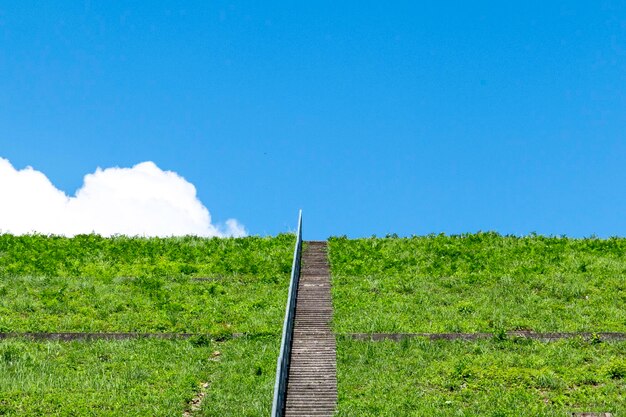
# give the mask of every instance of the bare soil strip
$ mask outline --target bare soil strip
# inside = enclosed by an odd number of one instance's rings
[[[346,334],[338,334],[338,336],[358,340],[374,341],[387,340],[399,341],[404,339],[421,337],[433,340],[474,340],[495,338],[505,336],[491,333],[350,333]],[[626,333],[614,332],[566,332],[544,333],[538,333],[527,331],[511,331],[505,333],[506,337],[512,338],[517,337],[549,342],[555,340],[576,338],[581,337],[586,340],[611,341],[621,341],[626,340]]]
[[[181,333],[139,333],[135,332],[127,333],[92,333],[70,332],[53,333],[43,332],[10,332],[8,333],[0,333],[0,340],[6,339],[17,338],[36,340],[70,341],[79,340],[118,340],[148,338],[169,339],[188,339],[194,337],[200,337],[204,336],[208,339],[221,340],[232,338],[244,337],[245,333],[236,333],[231,335],[215,337],[215,335],[205,334]]]
[[[184,333],[141,333],[137,332],[123,333],[93,333],[71,332],[52,333],[46,332],[0,332],[0,340],[18,338],[36,340],[70,341],[77,340],[118,340],[148,338],[169,339],[188,339],[194,337],[203,337],[216,340],[245,337],[246,333],[235,333],[231,335],[219,336],[208,334]],[[342,333],[336,336],[357,340],[367,340],[371,341],[386,340],[400,341],[404,339],[421,337],[433,340],[476,340],[493,338],[499,336],[492,333]],[[538,333],[527,331],[511,331],[506,333],[506,337],[519,337],[543,341],[547,341],[576,338],[580,337],[586,340],[613,341],[621,341],[626,340],[626,333],[620,332],[566,332]]]
[[[182,414],[182,417],[191,417],[198,411],[199,411],[206,396],[206,391],[209,385],[208,382],[201,384],[198,392],[196,396],[190,401],[188,405],[188,409]]]
[[[587,412],[574,412],[570,414],[573,417],[612,417],[612,414],[607,412],[607,413]]]

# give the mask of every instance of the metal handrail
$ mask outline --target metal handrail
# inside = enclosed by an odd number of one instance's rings
[[[296,301],[301,265],[302,239],[302,210],[300,210],[298,218],[297,239],[294,251],[294,255],[287,303],[282,335],[280,352],[277,362],[276,376],[271,417],[282,417],[284,414],[286,397],[287,379],[289,369],[293,335]]]

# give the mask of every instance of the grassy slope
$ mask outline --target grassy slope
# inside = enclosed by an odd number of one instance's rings
[[[540,331],[626,331],[626,239],[573,239],[533,236],[521,238],[482,233],[476,235],[346,240],[342,238],[330,239],[330,254],[333,279],[334,329],[339,332],[497,332],[516,329]],[[519,340],[509,341],[440,341],[368,342],[339,339],[338,350],[339,416],[446,415],[451,416],[562,416],[569,411],[608,411],[618,415],[625,414],[626,342],[593,344],[575,340],[546,343]]]
[[[515,416],[520,417],[565,416],[567,412],[579,411],[612,412],[614,416],[626,415],[626,343],[607,343],[595,344],[574,340],[544,343],[525,340],[509,341],[484,340],[479,342],[406,340],[402,342],[364,342],[339,339],[338,347],[339,416]]]
[[[221,409],[232,407],[237,413],[220,412],[220,415],[243,415],[258,416],[267,415],[271,406],[275,363],[278,352],[278,340],[275,336],[262,338],[231,340],[219,343],[200,340],[145,340],[78,342],[40,342],[13,340],[0,342],[0,415],[17,416],[172,416],[181,415],[198,391],[201,383],[208,382],[206,402],[207,415],[217,415],[214,404],[219,404]]]
[[[294,236],[280,235],[274,238],[215,239],[185,238],[150,239],[118,237],[110,239],[87,235],[70,239],[57,237],[0,235],[0,331],[92,331],[193,332],[224,334],[243,332],[255,334],[280,332],[290,269]],[[212,277],[215,281],[193,281],[197,277]]]
[[[222,349],[221,364],[210,369],[211,375],[209,380],[211,384],[199,415],[203,416],[238,417],[261,417],[269,416],[271,411],[277,359],[280,348],[280,336],[270,336],[248,341],[229,341],[229,350]]]
[[[521,237],[502,236],[492,233],[481,233],[473,235],[453,236],[435,235],[402,239],[394,238],[348,239],[336,238],[330,239],[330,254],[333,277],[334,329],[339,332],[465,332],[527,329],[537,331],[626,331],[626,239],[572,239],[535,236]]]
[[[198,415],[262,416],[269,414],[294,241],[294,235],[280,235],[274,238],[206,239],[192,237],[159,239],[116,237],[108,240],[91,234],[70,239],[57,237],[0,235],[0,331],[130,331],[210,333],[217,336],[244,331],[252,336],[216,343],[202,338],[189,341],[145,340],[58,343],[11,340],[0,342],[0,415],[112,415],[180,415],[202,382],[209,382],[206,399]],[[210,277],[213,281],[193,281],[199,277]]]

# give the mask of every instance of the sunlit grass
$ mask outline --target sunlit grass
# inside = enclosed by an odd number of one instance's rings
[[[276,282],[242,278],[230,276],[217,282],[193,281],[186,277],[178,278],[155,278],[139,280],[125,278],[105,281],[99,278],[67,278],[21,277],[4,278],[0,285],[5,295],[0,300],[0,331],[13,331],[57,332],[66,331],[97,332],[176,332],[209,333],[216,335],[239,333],[280,333],[288,282],[287,276],[277,277]]]
[[[594,344],[577,340],[571,340],[548,343],[527,340],[433,341],[415,339],[398,342],[369,342],[338,339],[339,416],[517,416],[522,417],[555,416],[564,417],[567,412],[579,411],[612,412],[614,416],[626,415],[626,343],[620,342]]]
[[[208,239],[196,238],[133,238],[119,237],[107,239],[92,235],[80,236],[72,239],[56,237],[0,235],[0,332],[34,331],[39,332],[83,331],[87,332],[185,332],[221,335],[236,333],[265,334],[279,334],[282,325],[294,240],[293,235],[280,235],[274,238]],[[195,280],[200,277],[210,280]]]
[[[238,417],[242,416],[261,417],[269,416],[271,411],[277,359],[280,348],[280,337],[261,337],[243,341],[236,341],[228,342],[228,349],[223,350],[222,359],[219,365],[211,367],[210,386],[199,414],[203,416]]]
[[[238,410],[232,414],[222,412],[218,415],[240,415],[261,416],[269,413],[279,340],[275,337],[261,337],[214,342],[203,339],[181,340],[161,340],[151,339],[116,341],[70,342],[40,342],[13,340],[0,342],[0,415],[21,416],[181,416],[190,401],[198,392],[202,383],[209,382],[205,403],[206,415],[216,415],[213,410]]]
[[[0,235],[0,332],[138,332],[206,334],[186,340],[145,339],[105,341],[47,342],[19,339],[0,341],[0,416],[181,416],[204,382],[208,384],[202,407],[193,415],[219,416],[267,416],[271,410],[273,386],[295,237],[291,234],[265,238],[253,237],[235,239],[102,237],[86,235],[69,238],[50,236],[20,236]],[[228,338],[235,333],[246,333],[246,337]]]
[[[481,233],[473,235],[453,236],[436,235],[403,239],[395,238],[348,239],[336,238],[330,240],[330,255],[333,281],[334,329],[339,332],[464,332],[517,330],[550,331],[626,331],[626,239],[581,239],[501,236],[493,233]]]

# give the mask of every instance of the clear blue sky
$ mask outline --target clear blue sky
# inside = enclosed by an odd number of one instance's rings
[[[179,173],[196,186],[200,197],[218,222],[234,216],[253,234],[273,234],[294,228],[298,208],[304,208],[306,238],[315,239],[335,235],[457,233],[490,230],[513,234],[626,235],[626,1],[514,2],[369,2],[71,1],[40,2],[0,0],[0,154],[19,168],[30,165],[46,173],[56,186],[73,195],[85,176],[97,167],[128,166],[147,160]]]

